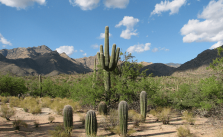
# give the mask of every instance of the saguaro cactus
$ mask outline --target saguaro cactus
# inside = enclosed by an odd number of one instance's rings
[[[70,134],[71,130],[72,132],[73,122],[73,111],[71,106],[70,105],[66,105],[65,107],[64,105],[63,114],[63,120],[65,131]]]
[[[95,81],[97,80],[96,77],[96,59],[95,57],[94,63],[94,67],[93,80],[92,88],[96,87],[95,86]]]
[[[100,65],[101,65],[105,75],[104,78],[104,84],[105,90],[106,102],[109,101],[108,105],[109,104],[110,106],[110,89],[111,85],[110,76],[110,71],[112,71],[116,68],[119,57],[120,48],[117,48],[117,51],[116,48],[116,44],[113,44],[112,50],[111,57],[109,57],[109,28],[107,25],[105,28],[105,34],[104,47],[105,45],[104,54],[103,51],[103,45],[100,45],[100,54],[99,52],[97,53],[98,61],[100,61]]]
[[[120,131],[122,136],[126,137],[127,133],[128,123],[127,124],[128,116],[128,105],[126,101],[121,101],[119,104],[118,109],[119,123]]]
[[[86,135],[90,137],[92,136],[96,136],[97,134],[97,121],[96,114],[93,110],[89,110],[87,113],[85,120],[85,127]]]
[[[144,123],[146,119],[147,107],[147,93],[144,91],[142,91],[140,95],[140,111],[143,118]]]
[[[42,88],[41,83],[42,85],[42,79],[40,74],[39,76],[39,83],[40,95],[41,98],[42,94]]]
[[[103,101],[99,103],[98,108],[99,114],[107,115],[107,106],[105,102]]]

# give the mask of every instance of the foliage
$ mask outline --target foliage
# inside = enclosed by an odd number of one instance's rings
[[[181,114],[183,114],[183,119],[187,121],[189,123],[187,124],[194,125],[195,121],[195,119],[192,113],[187,111],[188,110],[185,111]]]
[[[170,115],[171,109],[169,108],[163,108],[163,111],[162,109],[161,113],[158,114],[158,119],[164,123],[162,124],[169,124],[170,118],[171,118]]]
[[[51,116],[50,117],[49,115],[48,120],[51,124],[55,119],[55,117]]]
[[[10,76],[9,75],[9,74],[5,75],[1,75],[0,80],[0,94],[1,96],[5,96],[9,95],[12,96],[16,96],[20,93],[24,93],[23,94],[27,92],[27,89],[24,83],[25,83],[25,80],[23,79]]]
[[[66,132],[65,131],[63,124],[60,124],[56,126],[54,130],[49,130],[49,134],[53,137],[69,137],[72,135],[70,134],[69,134]]]
[[[10,99],[10,107],[19,107],[20,101],[21,100],[17,97],[10,97],[9,101]]]

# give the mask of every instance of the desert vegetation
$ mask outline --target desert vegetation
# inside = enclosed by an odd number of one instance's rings
[[[53,136],[71,136],[72,126],[71,117],[70,113],[74,113],[79,114],[78,109],[87,108],[86,115],[80,115],[80,120],[84,126],[86,135],[91,136],[97,136],[97,128],[102,126],[105,131],[122,136],[133,136],[137,131],[134,129],[146,122],[147,114],[151,114],[156,118],[155,122],[161,122],[165,125],[169,125],[173,117],[175,117],[176,113],[180,114],[185,122],[185,126],[177,127],[177,136],[181,137],[188,136],[192,136],[187,125],[196,125],[195,121],[195,116],[206,117],[212,117],[219,120],[223,120],[223,86],[222,82],[223,78],[221,74],[221,60],[217,59],[209,68],[215,70],[216,74],[209,77],[175,77],[171,76],[165,77],[153,77],[153,75],[146,76],[144,70],[140,75],[139,71],[143,66],[139,65],[134,62],[126,62],[133,56],[124,54],[125,62],[123,67],[117,65],[106,69],[103,63],[99,63],[97,72],[84,74],[72,75],[67,75],[63,74],[51,77],[39,76],[31,76],[17,77],[9,75],[1,75],[0,83],[1,116],[10,122],[11,118],[15,113],[14,107],[23,108],[26,113],[37,114],[41,113],[41,108],[46,107],[55,111],[58,115],[62,115],[66,114],[65,122],[60,124],[53,130],[48,133]],[[101,54],[98,54],[99,61],[112,58],[116,58],[116,64],[118,59],[122,59],[118,56],[115,56],[115,52],[120,55],[124,55],[113,45],[112,56],[106,55],[104,59],[99,59],[103,52],[103,49],[101,45]],[[12,123],[18,131],[20,126],[27,126],[22,120],[17,119]],[[133,127],[128,129],[128,123],[133,121]],[[97,120],[97,115],[103,115],[101,121]],[[65,112],[64,106],[69,105],[69,111]],[[49,117],[50,124],[56,119]],[[217,132],[223,137],[222,132]],[[129,68],[130,64],[134,66]],[[38,121],[36,125],[38,126]]]

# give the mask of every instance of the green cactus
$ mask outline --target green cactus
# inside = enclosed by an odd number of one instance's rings
[[[72,132],[73,122],[73,113],[72,106],[68,105],[66,105],[65,107],[64,105],[63,114],[63,120],[65,132],[70,134],[71,130]]]
[[[41,87],[42,83],[42,79],[40,74],[39,76],[39,84],[40,96],[41,99],[42,95],[42,85]]]
[[[107,115],[107,106],[105,102],[103,100],[101,103],[100,101],[98,108],[99,114]]]
[[[91,136],[96,136],[97,134],[97,121],[96,114],[93,110],[89,110],[87,113],[85,120],[85,127],[86,135],[90,137]]]
[[[96,77],[96,59],[95,57],[94,63],[94,67],[93,80],[92,88],[96,87],[95,86],[95,83],[93,83],[97,80]]]
[[[146,119],[147,107],[147,93],[144,91],[142,91],[140,95],[140,110],[143,120],[144,123]]]
[[[103,45],[100,45],[100,54],[99,52],[97,53],[98,61],[99,61],[101,66],[104,71],[105,76],[104,77],[104,84],[105,90],[106,102],[109,102],[108,105],[110,105],[110,91],[111,86],[110,75],[110,71],[114,71],[117,65],[117,64],[119,57],[120,48],[117,48],[117,51],[116,48],[116,44],[113,44],[111,56],[110,58],[109,53],[109,28],[107,25],[105,28],[105,34],[104,47],[105,45],[104,54],[103,51]]]
[[[118,110],[119,122],[120,131],[122,136],[126,137],[127,133],[128,124],[127,120],[128,122],[128,105],[126,101],[121,101],[118,106]]]

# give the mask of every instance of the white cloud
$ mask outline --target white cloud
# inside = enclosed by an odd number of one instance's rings
[[[32,6],[35,2],[41,5],[45,5],[46,3],[46,1],[44,0],[0,0],[1,3],[7,5],[5,6],[15,7],[19,10],[20,9],[24,9],[28,6]]]
[[[186,0],[174,0],[171,2],[165,0],[165,2],[161,1],[161,2],[160,4],[156,4],[155,6],[155,10],[154,8],[153,12],[151,12],[151,15],[156,14],[161,14],[161,12],[169,11],[169,10],[172,12],[168,13],[171,15],[177,13],[178,13],[180,7],[184,5],[185,3],[186,5]]]
[[[83,10],[91,10],[97,7],[99,2],[101,1],[99,0],[69,0],[70,4],[73,6],[78,6]]]
[[[223,41],[218,41],[218,42],[211,46],[209,49],[214,49],[219,47],[223,45]]]
[[[91,46],[94,50],[95,49],[99,48],[99,45],[95,44]]]
[[[124,26],[126,26],[126,30],[123,30],[121,34],[120,33],[120,37],[124,38],[125,39],[130,39],[131,37],[131,35],[136,35],[134,36],[138,35],[138,33],[134,33],[138,30],[134,30],[134,27],[139,21],[140,20],[131,16],[124,16],[123,20],[118,23],[120,24],[115,25],[115,27],[119,27],[123,25]]]
[[[157,52],[158,50],[158,48],[155,48],[151,51],[153,52]]]
[[[74,53],[74,52],[78,52],[77,51],[76,49],[75,51],[73,46],[59,46],[61,47],[57,48],[56,49],[58,53],[63,53],[64,52],[68,55],[70,55]]]
[[[82,50],[80,50],[80,52],[85,52]]]
[[[1,46],[4,47],[6,47],[6,45]]]
[[[8,45],[12,46],[11,42],[4,38],[0,32],[0,41],[2,44],[6,44],[3,46]]]
[[[88,54],[86,53],[82,54],[85,56]]]
[[[149,50],[150,50],[151,43],[147,43],[144,45],[145,44],[140,44],[132,46],[131,46],[126,50],[127,54],[129,51],[129,53],[138,52],[136,53],[141,52],[143,52]]]
[[[162,48],[161,47],[157,48],[153,48],[152,52],[158,52],[160,50],[169,51],[169,49],[164,48],[166,47]]]
[[[100,36],[97,38],[101,39],[105,38],[105,33],[100,33]],[[113,35],[109,33],[109,37],[111,37]]]
[[[183,38],[183,42],[189,42],[187,43],[194,42],[218,42],[210,47],[212,48],[218,46],[216,45],[221,46],[218,44],[222,44],[223,38],[223,0],[218,0],[217,2],[213,0],[211,1],[210,1],[208,5],[204,8],[202,13],[200,14],[198,14],[198,18],[206,19],[203,21],[201,21],[197,19],[193,19],[189,20],[187,24],[184,25],[181,29],[181,35],[185,35]]]
[[[126,8],[127,4],[128,6],[129,0],[105,0],[104,3],[106,7],[110,8],[114,7],[112,8]]]

